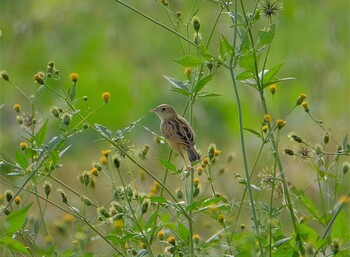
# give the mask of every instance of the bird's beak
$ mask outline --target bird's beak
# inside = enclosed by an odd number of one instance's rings
[[[155,112],[155,109],[150,109],[149,112]]]

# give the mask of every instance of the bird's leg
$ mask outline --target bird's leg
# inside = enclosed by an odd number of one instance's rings
[[[185,164],[186,170],[189,171],[194,171],[194,168],[190,165],[188,165],[185,157],[183,153],[181,152],[180,151],[180,156],[181,156]]]

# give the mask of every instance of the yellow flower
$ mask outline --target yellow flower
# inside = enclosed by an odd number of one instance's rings
[[[199,243],[200,239],[200,236],[198,234],[194,234],[192,238],[193,238],[194,243]]]
[[[305,111],[305,112],[309,112],[308,102],[304,101],[301,103],[302,108],[303,107]]]
[[[273,85],[270,85],[269,89],[271,93],[271,94],[275,94],[275,93],[277,89],[277,88],[276,84],[271,84]]]
[[[101,156],[99,161],[102,165],[106,165],[107,163],[107,158],[105,156]]]
[[[198,175],[200,176],[203,172],[204,171],[203,167],[199,166],[197,169]]]
[[[13,107],[16,112],[19,113],[21,110],[21,105],[19,104],[15,104]]]
[[[190,67],[186,67],[184,71],[184,72],[187,76],[190,75],[191,71]]]
[[[110,98],[110,93],[109,92],[105,92],[102,94],[102,98],[105,103],[109,103],[108,102]]]
[[[263,126],[262,124],[262,131],[266,133],[268,129],[268,127],[265,123]]]
[[[14,200],[15,204],[18,205],[20,204],[21,200],[20,196],[16,196]]]
[[[169,244],[174,245],[175,245],[175,241],[176,241],[174,236],[169,236],[166,240]]]
[[[76,73],[71,73],[70,76],[70,78],[74,83],[77,82],[78,78],[78,74]]]
[[[225,220],[225,218],[223,214],[219,214],[217,217],[217,220],[221,223],[223,223]]]
[[[221,154],[221,150],[217,149],[215,149],[214,152],[214,156],[216,157],[220,155]]]
[[[74,220],[74,216],[71,214],[67,213],[65,214],[64,214],[62,218],[64,222],[69,223],[70,223]]]
[[[96,167],[92,167],[94,168],[91,168],[90,173],[95,176],[97,177],[98,175],[98,169]]]
[[[338,202],[344,204],[346,204],[350,202],[350,196],[344,195],[345,196],[341,196]]]
[[[209,161],[207,157],[206,156],[203,160],[203,162],[206,166],[209,162]]]
[[[265,122],[269,122],[273,119],[272,118],[269,114],[265,114],[267,115],[264,115],[264,120]]]
[[[140,248],[143,249],[147,249],[147,245],[143,242],[140,243]]]
[[[23,151],[27,149],[28,148],[28,144],[25,142],[21,142],[20,145],[20,149]]]
[[[103,150],[102,153],[106,158],[108,157],[111,151],[112,150]]]
[[[165,236],[165,234],[163,230],[159,230],[161,231],[158,231],[157,236],[158,239],[160,240],[164,240]]]
[[[113,226],[118,229],[120,229],[124,227],[124,221],[122,219],[118,219],[113,222]]]
[[[194,184],[194,186],[197,187],[198,187],[198,186],[200,182],[199,178],[194,178],[194,182],[193,180]]]
[[[43,72],[40,72],[36,73],[33,77],[34,81],[38,83],[39,85],[43,85],[44,84],[44,80],[45,74],[41,73]]]
[[[301,105],[304,100],[306,99],[306,95],[302,93],[302,95],[301,93],[296,102],[296,105]]]
[[[278,119],[276,122],[278,130],[279,129],[280,129],[285,126],[286,123],[287,122],[282,119]]]

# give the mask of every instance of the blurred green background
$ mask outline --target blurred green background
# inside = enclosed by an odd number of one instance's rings
[[[172,60],[183,56],[177,37],[136,14],[114,1],[56,0],[47,1],[0,0],[1,21],[0,55],[0,70],[6,70],[13,83],[30,95],[34,90],[33,74],[39,71],[45,71],[48,61],[54,61],[61,74],[63,84],[67,87],[71,84],[69,73],[78,72],[78,97],[89,96],[88,106],[92,108],[100,104],[102,92],[108,91],[112,94],[110,102],[90,120],[116,130],[124,128],[134,121],[147,114],[141,124],[158,133],[159,119],[147,111],[161,103],[170,103],[181,113],[187,100],[170,90],[170,84],[164,79],[163,75],[185,80],[184,69]],[[280,77],[295,77],[295,80],[280,84],[274,100],[267,94],[268,102],[273,117],[278,118],[291,108],[300,93],[306,93],[311,112],[315,117],[324,121],[324,125],[339,143],[349,131],[350,70],[349,39],[349,0],[332,1],[326,0],[295,1],[284,1],[284,9],[273,19],[278,25],[269,58],[268,67],[284,62]],[[232,171],[242,173],[237,120],[237,110],[233,89],[226,70],[220,69],[206,90],[223,96],[198,100],[194,108],[194,128],[197,134],[197,146],[203,153],[212,141],[222,150],[223,159],[233,152],[235,156],[235,164],[228,167],[228,178],[233,180]],[[25,101],[10,85],[0,80],[0,104],[6,104],[0,111],[0,147],[11,155],[24,136],[16,124],[13,104],[20,103],[24,111],[30,107]],[[98,159],[101,150],[109,146],[94,142],[95,136],[87,132],[72,141],[73,146],[64,158],[64,170],[74,177],[81,170],[89,167],[92,160]],[[322,142],[323,131],[312,122],[301,107],[286,117],[287,125],[283,130],[284,134],[281,139],[281,147],[293,146],[287,137],[289,132],[295,131],[311,144]],[[244,126],[258,130],[263,113],[257,93],[250,88],[240,85],[244,115]],[[129,137],[136,150],[141,149],[144,144],[150,144],[151,166],[162,170],[155,158],[167,158],[166,146],[156,146],[152,135],[141,127],[136,127]],[[135,0],[126,2],[166,25],[170,25],[163,8],[154,0]],[[201,33],[205,42],[219,10],[213,2],[206,1],[197,14],[201,21]],[[209,49],[215,54],[219,54],[218,38],[222,34],[229,38],[231,29],[229,18],[223,14]],[[50,117],[49,110],[52,105],[60,103],[54,95],[47,92],[40,102],[40,118]],[[174,11],[181,11],[184,21],[188,17],[193,1],[181,0],[175,1],[169,0],[169,8]],[[247,133],[247,147],[252,161],[260,143],[253,135]],[[315,173],[308,173],[313,177],[304,182],[296,177],[286,175],[294,182],[309,185],[314,178]],[[222,190],[232,197],[231,182],[222,185]],[[57,129],[58,122],[52,121],[52,130]],[[75,160],[84,152],[84,159]],[[333,143],[329,151],[337,149]],[[268,20],[261,20],[261,27]],[[263,161],[260,170],[267,165]],[[80,105],[85,111],[86,105]]]

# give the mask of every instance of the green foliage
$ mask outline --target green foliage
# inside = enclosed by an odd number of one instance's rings
[[[16,233],[21,234],[22,229],[25,224],[28,210],[31,206],[31,204],[23,207],[11,213],[4,219],[2,219],[1,224],[0,230],[1,232],[0,245],[7,248],[15,253],[21,254],[19,253],[29,254],[28,250],[22,243],[15,239],[18,235],[15,238],[14,236]]]

